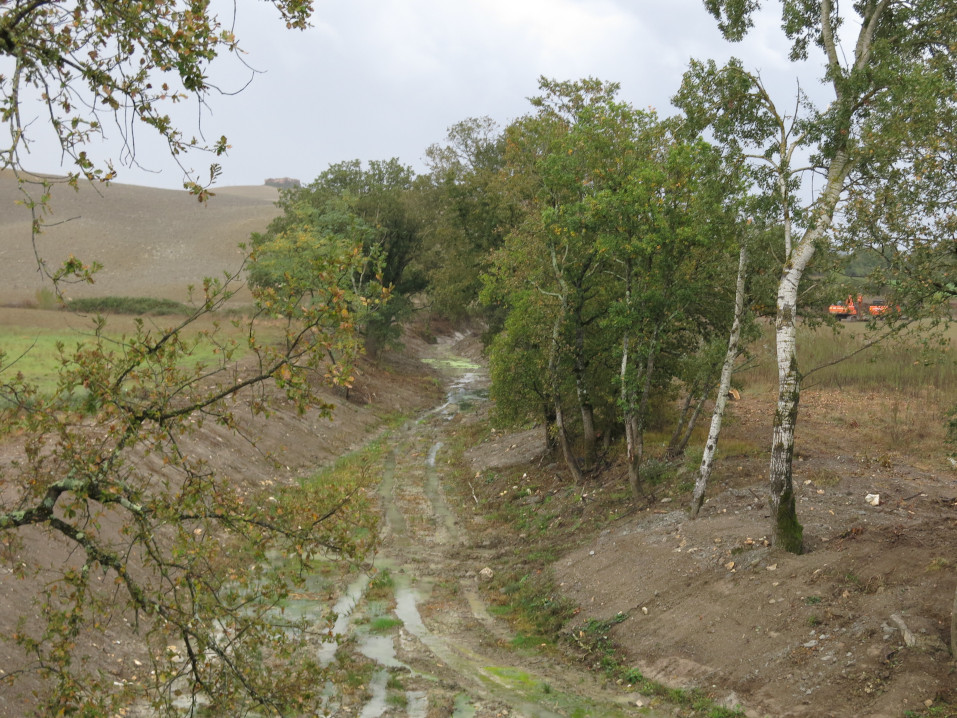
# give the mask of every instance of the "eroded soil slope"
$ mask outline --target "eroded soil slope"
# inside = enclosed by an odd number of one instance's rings
[[[617,685],[608,698],[590,677],[576,673],[547,652],[511,648],[513,634],[483,608],[497,602],[500,585],[480,578],[484,567],[497,577],[515,571],[554,571],[558,588],[580,608],[567,630],[574,633],[590,619],[622,618],[609,630],[628,664],[669,685],[698,688],[723,706],[740,705],[750,716],[898,716],[925,709],[925,701],[954,704],[957,674],[946,647],[957,572],[957,483],[943,452],[909,454],[905,442],[884,451],[873,442],[847,442],[832,427],[880,398],[807,392],[799,431],[796,475],[808,553],[794,557],[765,546],[768,518],[765,482],[766,456],[754,437],[770,436],[771,397],[746,394],[734,404],[725,440],[749,449],[724,456],[700,519],[689,521],[684,507],[689,498],[687,480],[662,486],[637,503],[628,496],[623,470],[614,464],[582,486],[571,485],[556,458],[544,455],[541,428],[518,432],[494,431],[482,402],[448,417],[431,415],[422,427],[396,436],[391,471],[408,479],[384,488],[385,564],[396,573],[399,598],[404,587],[419,585],[422,634],[411,619],[398,633],[397,660],[419,671],[404,682],[411,696],[431,696],[421,703],[383,708],[398,715],[451,715],[462,692],[478,715],[531,715],[529,700],[550,715],[598,715],[596,704],[638,715],[647,710],[675,714],[676,710]],[[407,355],[364,367],[352,397],[329,396],[338,405],[333,422],[281,410],[268,423],[249,427],[267,450],[284,458],[279,468],[238,437],[211,429],[195,445],[218,469],[244,482],[277,486],[358,445],[379,427],[383,413],[424,411],[443,402],[436,376],[413,357],[435,351],[410,337]],[[107,630],[108,644],[89,656],[121,681],[136,680],[137,647],[129,626],[118,617]],[[1,577],[0,629],[7,634],[38,586]],[[0,693],[0,716],[19,716],[29,704],[29,682]],[[463,464],[446,464],[452,439],[474,442]],[[479,344],[462,342],[455,352],[480,361]],[[27,549],[49,559],[52,547],[29,543]],[[455,667],[453,657],[469,652],[478,658]],[[485,671],[500,678],[497,688],[478,676]],[[2,653],[0,668],[15,665],[15,655]],[[881,495],[877,506],[864,501],[871,492]]]
[[[934,715],[952,715],[957,693],[957,668],[947,649],[957,573],[957,479],[943,448],[912,454],[890,436],[867,441],[834,427],[854,425],[864,406],[879,404],[887,398],[807,392],[799,430],[795,468],[799,515],[805,527],[806,555],[794,556],[766,546],[769,518],[766,484],[766,452],[752,450],[725,457],[700,519],[691,521],[685,508],[690,500],[689,473],[635,504],[628,498],[623,468],[613,467],[581,487],[570,487],[556,458],[528,459],[543,442],[538,431],[513,434],[492,433],[472,454],[480,500],[509,514],[524,528],[503,543],[521,539],[512,561],[521,562],[521,553],[555,552],[555,577],[563,592],[581,607],[581,620],[619,618],[610,633],[627,657],[645,675],[670,685],[700,688],[723,704],[743,706],[750,716],[899,716],[935,705]],[[745,396],[731,406],[732,417],[723,440],[743,446],[770,434],[772,396]],[[881,496],[877,506],[865,502],[867,493]]]
[[[275,491],[358,447],[381,431],[386,418],[395,414],[417,413],[437,404],[443,396],[431,371],[409,355],[394,354],[376,363],[365,361],[357,368],[355,385],[348,398],[339,390],[322,390],[319,397],[335,406],[331,420],[311,411],[300,417],[294,406],[278,402],[267,419],[237,410],[241,432],[231,432],[209,421],[183,444],[183,450],[204,459],[211,470],[231,478],[252,492]],[[25,578],[15,578],[9,566],[21,561],[29,566],[57,565],[69,559],[72,547],[38,533],[26,532],[23,546],[12,553],[2,545],[4,562],[0,566],[0,636],[12,637],[21,618],[27,622],[38,613],[31,607],[45,580],[45,575],[28,572]],[[134,629],[134,617],[118,613],[101,617],[102,631],[82,642],[78,661],[111,674],[116,685],[141,680],[148,660]],[[30,661],[8,640],[0,641],[0,696],[0,717],[13,718],[31,714],[35,699],[32,692],[45,689],[32,673],[12,683],[7,679]],[[15,436],[0,445],[0,492],[10,488],[3,481],[11,462],[21,456],[21,447]],[[64,314],[17,310],[19,322],[25,313],[54,315],[49,322],[57,327]],[[160,475],[164,467],[156,465],[153,469]]]

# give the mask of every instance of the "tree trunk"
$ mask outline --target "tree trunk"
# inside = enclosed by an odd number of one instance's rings
[[[558,374],[558,350],[561,319],[561,314],[555,320],[553,325],[548,367],[550,387],[556,424],[558,441],[562,451],[565,462],[576,484],[580,484],[583,478],[580,468],[572,450],[566,430],[562,407],[560,385]]]
[[[626,460],[629,484],[635,497],[639,497],[639,477],[634,464],[634,458],[636,451],[636,438],[638,431],[636,419],[633,409],[635,402],[635,392],[629,380],[630,342],[630,334],[626,330],[622,340],[622,357],[620,369],[620,403],[624,414],[623,418],[625,427],[626,445]]]
[[[814,223],[794,246],[785,263],[777,291],[776,347],[779,381],[777,406],[774,417],[769,478],[771,497],[771,535],[774,544],[792,553],[801,553],[803,544],[803,529],[796,516],[795,499],[792,477],[792,464],[800,387],[800,375],[797,364],[796,346],[797,299],[800,280],[815,251],[815,246],[829,228],[846,178],[852,166],[844,149],[836,151],[828,169],[826,185],[815,211],[816,218]]]
[[[694,409],[681,435],[676,441],[674,435],[669,445],[667,455],[669,459],[675,459],[684,455],[685,451],[699,419],[703,408],[714,387],[713,377],[708,376],[706,384],[697,398]]]
[[[680,412],[675,428],[669,441],[667,455],[669,460],[673,459],[680,455],[679,445],[687,443],[682,440],[685,435],[684,431],[686,424],[686,420],[698,386],[696,382],[689,390]]]
[[[597,438],[594,421],[594,410],[591,404],[583,400],[581,392],[579,392],[580,407],[582,422],[583,465],[588,469],[592,468],[596,462],[597,452]]]
[[[627,453],[626,459],[629,485],[634,498],[640,498],[642,494],[640,479],[640,456],[643,449],[639,446],[640,440],[640,432],[636,416],[632,413],[626,417],[625,422]]]
[[[638,432],[638,427],[634,411],[635,401],[635,389],[630,377],[630,348],[631,337],[630,330],[626,328],[623,333],[622,342],[622,356],[620,368],[620,395],[619,400],[625,428],[626,444],[626,462],[628,469],[628,478],[630,487],[635,498],[639,497],[640,478],[634,460],[636,452],[636,439]],[[625,284],[625,299],[627,311],[631,313],[631,299],[632,265],[630,259],[626,259]]]
[[[574,325],[574,360],[573,364],[577,394],[582,421],[582,436],[583,464],[586,469],[593,467],[596,461],[597,453],[597,439],[594,421],[594,410],[587,383],[587,362],[585,356],[585,346],[582,292],[580,288],[576,295],[577,299],[571,315]]]
[[[582,473],[571,447],[567,434],[560,400],[556,397],[555,409],[556,415],[556,423],[559,443],[561,447],[565,462],[576,484],[581,484],[583,480]]]
[[[773,423],[771,458],[769,470],[771,513],[771,536],[774,544],[792,553],[802,553],[803,529],[797,518],[792,473],[794,441],[800,391],[800,381],[796,353],[796,307],[798,286],[803,270],[815,250],[813,241],[808,241],[810,233],[806,234],[794,251],[794,260],[785,269],[778,288],[776,330],[776,349],[779,378],[778,398]]]
[[[557,423],[554,410],[547,400],[543,402],[542,409],[544,429],[544,441],[545,453],[550,456],[556,447],[556,438],[550,429]]]
[[[687,426],[687,429],[682,439],[676,448],[676,452],[675,456],[683,456],[695,429],[705,403],[707,399],[714,387],[713,381],[709,381],[709,383],[705,390],[698,399],[696,406]]]
[[[797,518],[792,471],[794,436],[798,411],[800,378],[798,373],[792,338],[790,350],[778,350],[779,361],[789,361],[788,367],[779,380],[779,393],[773,425],[772,447],[769,473],[771,496],[772,543],[792,553],[800,554],[803,549],[803,528]],[[780,338],[782,333],[779,328],[778,335],[779,347],[788,340]]]
[[[744,313],[745,285],[748,258],[747,245],[744,241],[739,252],[739,262],[736,286],[734,317],[726,354],[720,377],[718,390],[710,428],[694,490],[691,509],[692,518],[696,518],[703,504],[705,492],[712,470],[726,406],[734,362],[737,356],[742,321]]]
[[[626,430],[630,435],[628,450],[628,469],[629,481],[633,494],[637,498],[643,495],[640,476],[640,469],[643,458],[643,432],[645,420],[651,389],[651,382],[655,363],[657,330],[654,330],[649,347],[649,352],[644,370],[644,378],[640,400],[636,408],[634,401],[635,397],[633,391],[626,415]]]

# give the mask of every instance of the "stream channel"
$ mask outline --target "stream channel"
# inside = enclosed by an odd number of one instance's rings
[[[335,659],[336,651],[348,648],[375,662],[375,669],[358,704],[328,685],[325,715],[357,715],[363,718],[406,715],[410,718],[518,716],[549,718],[556,716],[666,716],[649,708],[647,698],[607,686],[585,670],[552,655],[511,647],[507,624],[490,615],[480,593],[478,572],[494,563],[494,552],[470,540],[467,530],[448,502],[442,482],[454,480],[443,457],[448,433],[486,400],[488,380],[484,368],[456,355],[457,336],[440,340],[428,362],[442,374],[448,389],[445,403],[392,433],[379,489],[382,517],[382,544],[374,562],[376,575],[388,574],[392,583],[392,600],[369,599],[371,580],[367,573],[357,573],[335,603],[336,622],[333,631],[338,638],[319,647],[319,661],[327,665]],[[295,607],[307,618],[328,609],[314,603]],[[373,628],[383,620],[394,625],[385,632]]]

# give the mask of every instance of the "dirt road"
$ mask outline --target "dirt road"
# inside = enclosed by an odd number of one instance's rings
[[[455,336],[438,343],[431,361],[448,380],[449,392],[447,403],[403,427],[394,437],[379,487],[383,513],[383,546],[374,562],[379,576],[388,576],[394,598],[386,601],[367,599],[368,579],[357,578],[338,604],[340,647],[354,642],[355,650],[378,664],[359,707],[346,705],[341,697],[330,697],[329,712],[351,710],[366,718],[389,714],[424,718],[428,716],[623,716],[636,714],[638,707],[648,702],[640,696],[606,689],[590,675],[551,656],[511,648],[507,626],[490,615],[479,590],[483,569],[494,563],[490,549],[475,545],[446,499],[443,483],[454,478],[446,475],[446,432],[462,420],[467,406],[479,401],[487,380],[479,367],[458,356]],[[390,632],[377,632],[369,628],[388,624],[390,616],[402,622]]]

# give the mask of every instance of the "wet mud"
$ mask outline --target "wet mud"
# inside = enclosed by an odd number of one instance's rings
[[[371,633],[372,620],[356,621],[357,614],[381,613],[383,607],[365,599],[370,580],[357,577],[335,604],[337,642],[330,641],[320,646],[320,660],[328,664],[337,650],[354,650],[377,666],[363,692],[363,703],[347,712],[369,718],[387,715],[476,717],[509,716],[548,718],[563,716],[664,716],[636,707],[634,696],[603,685],[583,669],[564,663],[561,659],[510,647],[511,636],[507,625],[492,616],[482,598],[477,576],[487,558],[482,547],[473,544],[447,498],[442,484],[451,478],[444,456],[447,429],[484,398],[488,380],[480,367],[457,355],[455,336],[437,344],[430,363],[445,375],[449,392],[444,403],[396,431],[384,466],[380,486],[382,547],[374,561],[375,573],[390,576],[393,600],[386,613],[402,622],[387,634]],[[330,698],[328,715],[345,710],[343,702]]]

